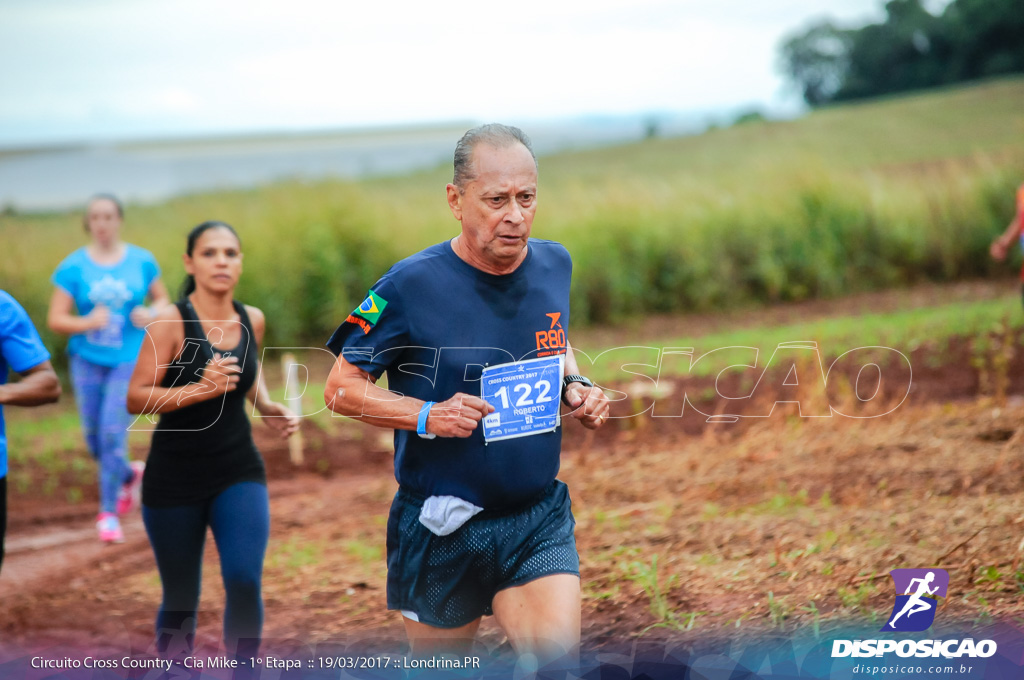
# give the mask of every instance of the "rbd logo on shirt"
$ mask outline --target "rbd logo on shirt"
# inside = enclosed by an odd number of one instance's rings
[[[919,632],[928,629],[933,623],[938,603],[938,598],[947,596],[949,576],[945,570],[937,568],[919,569],[897,569],[890,572],[896,591],[896,601],[888,621],[881,631]]]
[[[550,327],[542,330],[536,331],[535,335],[537,352],[536,356],[541,357],[560,354],[566,352],[566,335],[562,326],[559,322],[561,312],[546,313],[546,315],[550,320]]]

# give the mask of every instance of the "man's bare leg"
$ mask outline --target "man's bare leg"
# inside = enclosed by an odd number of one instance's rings
[[[450,654],[461,657],[469,655],[472,651],[475,636],[480,624],[479,618],[469,624],[456,628],[441,628],[414,621],[403,616],[406,632],[411,648],[411,653],[416,656],[428,656],[436,654]]]
[[[497,593],[492,604],[495,617],[519,656],[530,654],[535,656],[539,666],[570,654],[574,659],[578,653],[581,632],[581,594],[579,577],[571,574],[555,574],[537,579],[521,585],[505,589]]]

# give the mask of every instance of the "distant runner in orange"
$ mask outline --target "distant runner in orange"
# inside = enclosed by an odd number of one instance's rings
[[[1021,238],[1024,225],[1024,183],[1017,190],[1016,210],[1015,215],[1002,235],[991,243],[990,250],[991,256],[998,261],[1002,261],[1006,258],[1008,251],[1014,240]],[[1022,267],[1021,277],[1022,285],[1022,295],[1024,295],[1024,267]],[[1021,246],[1024,247],[1024,239]]]

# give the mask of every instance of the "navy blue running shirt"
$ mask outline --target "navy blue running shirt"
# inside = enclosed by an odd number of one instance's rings
[[[563,245],[552,241],[529,239],[526,258],[514,272],[506,275],[489,275],[458,258],[447,240],[395,264],[373,287],[369,296],[337,329],[326,345],[332,352],[377,378],[387,371],[389,390],[427,401],[443,402],[459,391],[479,397],[482,367],[566,353],[572,259]],[[453,495],[488,509],[514,508],[537,498],[555,478],[559,468],[561,430],[485,444],[480,425],[469,438],[420,438],[415,431],[395,430],[395,471],[400,487],[420,496]]]

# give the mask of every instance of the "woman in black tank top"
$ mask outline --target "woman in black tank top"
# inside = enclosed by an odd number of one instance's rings
[[[258,349],[265,327],[263,314],[232,299],[243,261],[240,242],[233,228],[222,222],[206,222],[193,229],[188,238],[185,265],[188,276],[181,301],[165,309],[149,327],[128,391],[128,409],[134,413],[160,414],[143,479],[143,519],[154,551],[163,588],[163,598],[156,622],[157,651],[174,659],[188,655],[193,647],[204,542],[208,525],[212,530],[220,557],[226,595],[224,638],[228,653],[244,663],[258,654],[263,618],[260,580],[269,532],[269,511],[264,464],[253,441],[245,403],[248,396],[267,423],[286,437],[298,430],[298,418],[282,405],[269,400],[258,364]]]

